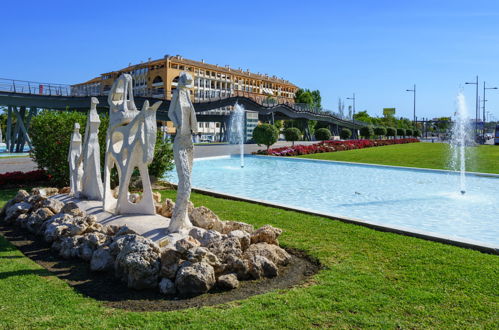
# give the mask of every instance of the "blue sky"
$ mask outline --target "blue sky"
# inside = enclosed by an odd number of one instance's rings
[[[404,91],[417,83],[417,117],[447,116],[453,114],[456,94],[462,89],[474,114],[475,88],[463,84],[479,75],[480,83],[499,86],[499,2],[495,1],[383,1],[100,1],[17,1],[3,0],[0,5],[3,18],[2,49],[0,53],[0,77],[56,83],[75,83],[84,81],[103,73],[153,58],[179,54],[187,58],[236,67],[283,77],[302,87],[321,90],[324,108],[336,110],[339,96],[344,99],[355,92],[357,97],[356,108],[380,116],[384,107],[397,107],[397,115],[412,117],[412,94]],[[487,91],[487,109],[499,119],[499,91]]]

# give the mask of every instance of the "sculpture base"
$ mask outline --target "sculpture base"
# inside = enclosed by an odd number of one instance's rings
[[[169,237],[167,229],[170,223],[170,219],[157,214],[153,215],[140,215],[134,214],[116,215],[103,210],[102,201],[95,201],[79,199],[75,197],[65,194],[60,194],[49,197],[55,199],[56,199],[64,203],[75,202],[79,208],[86,212],[87,215],[93,215],[97,218],[97,222],[103,225],[127,226],[138,234],[151,240],[161,246],[160,242]]]

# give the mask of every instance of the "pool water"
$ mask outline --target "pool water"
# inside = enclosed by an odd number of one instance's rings
[[[241,169],[239,156],[196,159],[193,168],[193,187],[286,205],[328,214],[359,219],[383,225],[425,232],[454,239],[469,241],[499,248],[499,177],[467,175],[467,192],[462,196],[459,191],[459,176],[451,172],[355,164],[275,157],[247,156],[245,158],[245,167]],[[175,171],[170,177],[176,183]]]

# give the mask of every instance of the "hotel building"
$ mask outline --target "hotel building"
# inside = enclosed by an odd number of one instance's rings
[[[194,82],[190,91],[192,102],[203,102],[215,99],[243,95],[261,103],[271,99],[279,103],[294,103],[294,96],[299,87],[286,80],[273,76],[250,72],[249,70],[235,69],[228,66],[223,66],[208,64],[203,61],[197,61],[186,59],[179,55],[175,56],[166,55],[163,59],[149,61],[134,65],[130,65],[123,69],[102,74],[100,76],[83,83],[71,85],[71,93],[75,96],[100,95],[109,93],[113,83],[123,73],[132,74],[134,87],[134,95],[139,96],[162,98],[170,100],[174,91],[177,87],[179,76],[182,71],[188,72],[193,76]],[[207,123],[199,122],[200,140],[213,140],[217,138],[220,131],[220,123]],[[166,125],[169,134],[174,133],[173,124],[169,121]],[[227,107],[222,109],[212,110],[210,112],[231,111]]]

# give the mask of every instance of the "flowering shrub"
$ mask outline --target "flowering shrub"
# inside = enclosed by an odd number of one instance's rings
[[[406,138],[404,139],[380,140],[358,140],[336,141],[325,141],[310,145],[300,145],[288,147],[284,147],[266,150],[260,150],[255,154],[278,156],[294,156],[311,154],[327,152],[331,152],[367,148],[372,147],[420,142],[415,138]]]
[[[37,182],[42,181],[46,181],[50,179],[50,176],[43,170],[34,170],[36,171],[24,172],[17,171],[15,172],[11,172],[0,174],[0,186],[10,184],[20,184]]]

